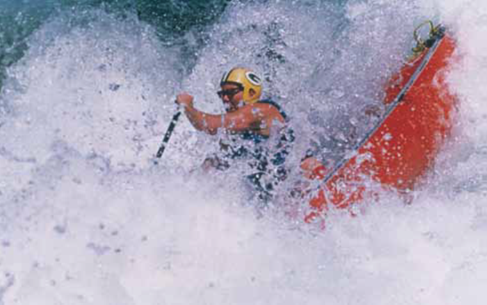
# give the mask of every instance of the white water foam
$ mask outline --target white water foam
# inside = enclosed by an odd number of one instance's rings
[[[214,70],[228,68],[234,55],[241,63],[249,60],[260,69],[271,68],[274,83],[269,86],[292,112],[301,113],[306,106],[325,111],[334,107],[304,98],[299,107],[291,102],[295,91],[304,94],[310,79],[331,73],[330,80],[342,77],[345,84],[364,79],[373,63],[363,66],[354,80],[346,77],[355,72],[350,66],[364,53],[387,54],[392,58],[377,79],[370,82],[370,93],[360,81],[354,91],[374,99],[382,80],[408,46],[400,42],[388,49],[365,41],[387,28],[401,28],[393,19],[379,18],[395,11],[418,19],[434,13],[448,24],[458,40],[461,58],[448,78],[452,89],[461,99],[460,119],[454,138],[441,156],[439,165],[408,207],[392,194],[386,199],[369,205],[364,215],[353,219],[346,215],[332,215],[326,233],[265,215],[260,219],[246,203],[245,188],[233,176],[186,175],[200,163],[204,150],[212,150],[213,141],[194,132],[185,119],[181,121],[161,164],[156,167],[149,164],[174,109],[169,100],[176,94],[181,76],[177,64],[182,60],[177,50],[161,46],[149,28],[133,20],[120,21],[96,11],[89,27],[61,27],[68,22],[62,18],[45,25],[31,40],[31,49],[23,60],[10,70],[3,98],[11,113],[0,128],[0,166],[2,170],[0,204],[0,304],[254,304],[483,304],[483,291],[487,281],[487,209],[485,205],[485,150],[482,145],[486,132],[483,102],[487,94],[482,83],[487,77],[484,47],[480,31],[485,28],[487,6],[476,0],[467,5],[460,1],[430,2],[403,7],[390,1],[354,2],[347,5],[345,28],[353,29],[369,23],[378,27],[371,37],[366,30],[349,39],[359,45],[349,51],[353,58],[316,54],[312,38],[318,29],[337,24],[340,13],[332,8],[322,9],[337,14],[328,21],[306,3],[293,5],[278,2],[264,5],[230,7],[227,17],[215,29],[192,74],[184,79],[182,87],[196,95],[198,104],[209,110],[218,110],[215,92],[219,76]],[[244,55],[264,39],[265,26],[244,38],[249,44],[241,49],[236,36],[223,50],[220,42],[255,23],[266,25],[256,8],[282,19],[274,27],[282,30],[284,64],[273,64],[267,59],[254,62]],[[320,67],[310,76],[305,68],[297,73],[303,81],[285,78],[299,65]],[[332,68],[320,66],[327,56],[339,62]],[[315,48],[334,42],[331,30]],[[414,20],[397,33],[406,40]],[[329,103],[349,92],[330,91]],[[313,88],[325,94],[328,88],[317,81]],[[299,31],[311,38],[299,40]]]

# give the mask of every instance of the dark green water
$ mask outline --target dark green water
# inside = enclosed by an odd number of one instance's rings
[[[73,20],[84,15],[89,11],[95,9],[101,9],[122,19],[128,16],[136,16],[140,21],[148,23],[155,28],[161,40],[168,44],[177,43],[177,40],[190,30],[200,34],[197,38],[202,44],[204,40],[203,29],[216,21],[221,15],[230,1],[226,0],[190,1],[169,1],[115,0],[111,1],[101,0],[45,0],[33,1],[1,0],[0,5],[0,81],[4,79],[6,69],[21,58],[28,47],[27,42],[29,36],[45,22],[67,12],[72,12]]]

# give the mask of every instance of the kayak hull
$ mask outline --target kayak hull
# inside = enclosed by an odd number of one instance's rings
[[[370,186],[376,184],[383,188],[392,188],[402,192],[412,190],[433,165],[436,158],[445,141],[451,134],[453,118],[457,103],[456,97],[449,91],[446,78],[455,48],[455,42],[449,35],[444,35],[434,44],[434,50],[428,49],[415,58],[405,64],[399,72],[393,76],[387,85],[385,103],[388,109],[385,116],[382,120],[360,145],[353,157],[345,160],[330,173],[320,165],[313,169],[314,179],[323,179],[320,188],[314,192],[310,202],[310,210],[305,217],[306,222],[310,222],[323,217],[330,208],[349,209],[356,203],[373,193]]]

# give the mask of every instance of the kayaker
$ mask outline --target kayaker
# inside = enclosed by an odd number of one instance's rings
[[[180,93],[177,97],[176,102],[184,107],[185,113],[192,125],[198,130],[211,135],[221,134],[220,147],[220,153],[205,160],[204,169],[216,169],[223,170],[228,168],[235,159],[245,159],[251,167],[247,177],[257,190],[260,199],[269,200],[272,196],[276,185],[286,178],[285,159],[289,152],[290,146],[294,139],[292,131],[288,125],[288,118],[284,112],[278,104],[268,99],[261,99],[263,89],[261,77],[247,68],[237,67],[225,72],[220,83],[221,90],[217,92],[225,107],[225,113],[219,114],[211,114],[203,112],[194,107],[194,97],[187,93]]]

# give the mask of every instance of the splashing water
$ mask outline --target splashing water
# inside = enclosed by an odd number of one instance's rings
[[[483,40],[487,27],[487,5],[480,1],[431,1],[404,3],[397,1],[360,1],[336,2],[294,1],[231,2],[211,26],[186,31],[182,37],[161,39],[161,33],[129,11],[123,17],[92,6],[81,11],[63,11],[46,19],[26,39],[28,47],[19,60],[6,65],[0,104],[0,304],[309,304],[483,304],[483,289],[487,283],[487,209],[485,205],[487,157],[483,139],[487,136],[485,109],[487,70],[487,44]],[[458,41],[457,59],[449,76],[450,89],[460,97],[460,113],[455,132],[423,186],[414,193],[413,205],[405,205],[394,193],[367,205],[364,215],[353,219],[339,213],[330,215],[330,226],[325,233],[269,213],[259,214],[248,203],[249,191],[234,171],[210,177],[194,172],[209,151],[217,149],[216,140],[195,132],[188,122],[182,118],[161,162],[155,167],[151,161],[175,108],[171,100],[181,89],[195,94],[197,108],[216,112],[222,109],[215,93],[221,72],[236,64],[248,64],[265,76],[267,93],[278,99],[293,118],[292,124],[300,138],[293,158],[298,161],[308,142],[329,131],[330,121],[354,125],[353,118],[368,104],[381,102],[383,82],[402,65],[411,45],[411,31],[417,23],[431,17],[447,25]],[[188,62],[188,50],[195,51]]]

